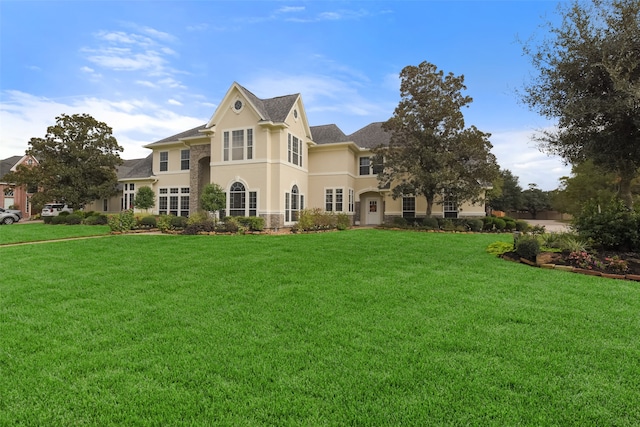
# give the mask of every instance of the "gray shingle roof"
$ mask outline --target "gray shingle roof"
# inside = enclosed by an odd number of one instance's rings
[[[261,99],[243,86],[238,84],[245,95],[255,106],[262,117],[275,123],[284,122],[287,116],[293,107],[295,102],[299,96],[299,94],[292,94],[266,99]]]
[[[390,134],[382,129],[383,122],[374,122],[353,133],[348,136],[348,140],[355,142],[360,148],[374,148],[381,145],[388,145],[390,140]]]
[[[154,142],[147,145],[147,147],[152,146],[159,145],[164,143],[176,141],[181,138],[185,138],[198,136],[202,134],[198,131],[205,129],[205,124],[197,127],[168,137]]]
[[[310,128],[313,141],[318,144],[325,144],[343,142],[348,141],[348,138],[338,126],[334,124],[327,124],[329,125],[312,126]]]
[[[16,165],[17,162],[21,160],[23,156],[13,156],[8,158],[0,160],[0,179],[6,174],[9,172],[12,167]]]
[[[119,179],[146,178],[152,176],[152,154],[151,154],[145,158],[140,159],[124,160],[124,163],[117,168],[117,175]]]

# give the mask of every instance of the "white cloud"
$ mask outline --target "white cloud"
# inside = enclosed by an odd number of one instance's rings
[[[145,157],[151,152],[141,146],[197,126],[204,124],[207,119],[181,115],[144,99],[133,99],[114,101],[98,98],[81,97],[72,99],[71,102],[63,102],[18,91],[3,91],[2,96],[3,101],[0,105],[0,126],[2,130],[2,144],[0,144],[0,159],[23,154],[27,148],[28,141],[33,137],[44,137],[48,126],[55,125],[55,117],[65,114],[88,114],[112,127],[114,135],[124,150],[120,157],[127,159]]]
[[[277,10],[278,13],[290,13],[301,12],[305,10],[305,6],[284,6]]]
[[[512,131],[497,132],[492,135],[490,139],[493,145],[492,152],[496,155],[500,168],[509,170],[519,178],[519,183],[525,190],[530,183],[536,183],[541,190],[549,191],[557,188],[559,184],[559,177],[570,175],[571,167],[563,164],[562,159],[541,152],[532,141],[533,130],[510,130]]]
[[[184,105],[182,103],[178,101],[173,99],[169,99],[167,102],[168,104],[176,106],[180,106]]]

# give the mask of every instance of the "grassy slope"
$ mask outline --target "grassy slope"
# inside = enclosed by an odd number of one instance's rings
[[[286,236],[125,236],[15,248],[0,248],[0,257],[13,260],[11,269],[4,269],[0,291],[0,424],[70,424],[361,425],[479,425],[637,425],[640,421],[640,286],[635,283],[536,269],[495,259],[483,250],[496,236],[355,230],[350,232]]]
[[[70,226],[66,225],[46,225],[42,223],[26,223],[24,224],[15,224],[8,226],[0,226],[0,245],[27,242],[31,242],[52,240],[68,238],[101,235],[109,234],[110,230],[108,226],[99,226],[77,225]]]

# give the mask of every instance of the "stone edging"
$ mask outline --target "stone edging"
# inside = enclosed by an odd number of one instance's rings
[[[581,274],[621,280],[625,280],[640,281],[640,275],[626,274],[616,274],[606,273],[598,271],[579,268],[565,265],[550,264],[538,264],[524,258],[520,258],[519,262],[530,266],[542,268],[547,269],[552,269],[571,272]]]

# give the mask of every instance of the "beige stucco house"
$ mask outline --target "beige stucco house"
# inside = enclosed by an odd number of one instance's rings
[[[370,160],[372,148],[389,142],[389,136],[381,127],[381,123],[373,123],[350,135],[345,135],[336,125],[310,126],[301,95],[295,94],[266,99],[260,99],[241,85],[233,83],[211,118],[206,124],[146,145],[152,152],[147,158],[127,161],[117,171],[123,192],[113,199],[94,202],[87,210],[112,212],[131,207],[136,191],[141,186],[150,186],[156,193],[156,205],[150,213],[188,216],[199,209],[198,202],[204,184],[217,183],[227,193],[227,204],[224,214],[234,216],[261,216],[269,228],[292,226],[296,222],[299,211],[306,208],[319,208],[326,211],[347,213],[355,225],[375,225],[394,217],[421,217],[426,211],[426,200],[422,197],[391,198],[389,189],[379,188],[375,167]],[[465,204],[461,206],[445,202],[435,206],[434,216],[458,217],[485,216],[484,204]]]

